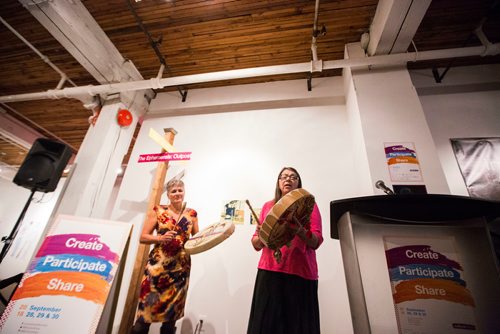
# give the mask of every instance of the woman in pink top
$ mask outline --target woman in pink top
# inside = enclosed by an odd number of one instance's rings
[[[251,240],[253,247],[258,251],[262,250],[255,284],[247,334],[313,334],[320,333],[320,326],[318,296],[318,273],[315,250],[323,243],[321,215],[315,203],[310,219],[310,229],[306,230],[296,224],[289,224],[289,226],[298,226],[295,231],[296,235],[289,246],[284,246],[280,249],[282,254],[280,264],[276,261],[273,255],[274,251],[264,246],[258,235],[261,226],[259,224]],[[284,167],[279,174],[276,185],[275,198],[263,205],[259,222],[263,222],[266,216],[276,202],[283,196],[295,189],[302,187],[302,181],[297,170],[291,167]]]

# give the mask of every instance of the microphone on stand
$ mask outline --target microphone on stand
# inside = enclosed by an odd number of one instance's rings
[[[377,180],[375,184],[375,187],[383,191],[384,191],[385,194],[390,195],[394,195],[395,193],[389,188],[388,188],[382,180]]]

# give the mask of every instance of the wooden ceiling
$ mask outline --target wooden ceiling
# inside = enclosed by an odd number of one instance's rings
[[[122,55],[132,61],[145,79],[157,77],[160,61],[138,21],[137,17],[157,45],[168,66],[164,77],[214,72],[218,71],[307,62],[311,60],[311,44],[315,5],[315,0],[148,0],[80,0]],[[433,0],[414,38],[414,45],[421,51],[480,45],[473,32],[480,22],[484,22],[483,30],[491,43],[500,42],[500,18],[497,0]],[[92,113],[85,109],[80,101],[71,99],[25,101],[0,105],[1,111],[13,116],[48,137],[64,141],[77,151],[89,127],[88,118]],[[60,76],[41,59],[38,55],[2,24],[0,24],[0,96],[46,91],[57,86]],[[368,31],[378,4],[378,0],[321,0],[319,10],[318,24],[326,27],[326,35],[317,37],[318,58],[325,61],[343,59],[345,43],[359,42],[362,34]],[[1,0],[0,5],[0,16],[70,78],[78,86],[100,84],[52,36],[17,0]],[[500,63],[500,56],[488,57],[474,57],[409,64],[409,68],[425,68],[494,63]],[[304,73],[195,84],[182,89],[188,89],[293,79],[304,79],[305,86],[308,73]],[[20,166],[28,150],[0,135],[0,162],[15,166]],[[341,75],[340,69],[315,73],[313,77]],[[176,90],[175,86],[163,90]]]

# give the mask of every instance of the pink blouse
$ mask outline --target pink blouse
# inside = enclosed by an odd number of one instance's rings
[[[318,272],[315,249],[308,247],[300,237],[295,236],[289,247],[285,245],[280,249],[282,254],[281,262],[278,264],[273,255],[274,251],[266,247],[263,248],[258,267],[260,269],[297,275],[305,279],[314,280],[318,280]],[[311,222],[310,231],[315,234],[318,240],[318,248],[323,241],[322,232],[322,221],[320,211],[315,203],[310,220]],[[260,218],[261,224],[274,204],[274,200],[265,203],[261,211]],[[258,235],[256,231],[252,237]]]

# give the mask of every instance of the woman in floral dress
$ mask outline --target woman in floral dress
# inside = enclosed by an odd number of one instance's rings
[[[184,250],[184,244],[190,237],[198,232],[197,212],[193,209],[183,207],[184,203],[184,184],[181,180],[175,179],[167,182],[167,195],[170,201],[169,205],[158,205],[149,213],[141,235],[140,242],[146,244],[155,244],[149,255],[142,281],[136,320],[132,330],[134,334],[147,333],[152,322],[162,322],[160,334],[175,334],[175,322],[183,316],[189,281],[191,263],[189,254]]]

